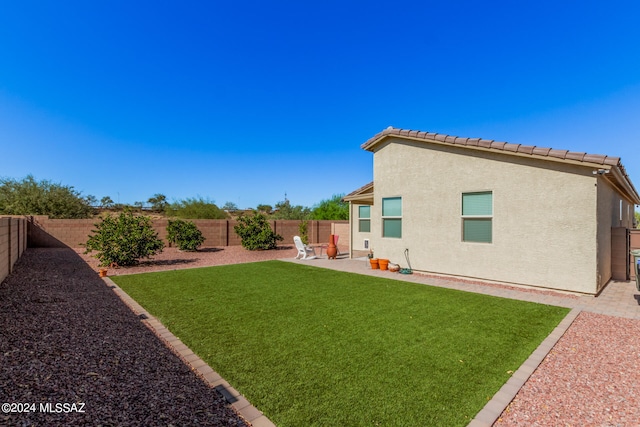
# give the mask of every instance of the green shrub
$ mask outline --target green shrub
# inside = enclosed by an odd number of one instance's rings
[[[228,217],[226,213],[211,201],[201,197],[196,198],[188,198],[171,204],[165,207],[165,211],[168,216],[186,219],[225,219]]]
[[[299,234],[301,240],[305,245],[309,243],[308,232],[308,221],[306,220],[302,220],[298,226]]]
[[[196,251],[200,245],[201,246],[205,239],[201,232],[193,222],[181,220],[169,220],[167,228],[167,240],[171,243],[176,244],[180,250],[191,251]]]
[[[91,205],[95,200],[95,196],[82,197],[80,192],[76,191],[73,186],[68,186],[46,180],[37,181],[31,174],[20,181],[8,178],[0,178],[0,215],[48,215],[51,219],[74,218],[90,218],[93,213]]]
[[[345,196],[342,194],[332,195],[330,199],[323,200],[312,209],[311,214],[311,219],[316,220],[349,220],[349,207],[348,202],[345,202],[341,199]]]
[[[234,226],[235,232],[240,236],[243,247],[249,250],[255,250],[264,249],[262,250],[275,249],[277,246],[277,241],[283,240],[282,236],[275,233],[268,222],[265,215],[256,212],[253,216],[241,215],[238,219],[238,224]]]
[[[152,256],[162,251],[164,244],[159,238],[152,226],[150,217],[144,216],[134,216],[130,210],[126,210],[115,217],[105,216],[102,222],[95,224],[96,228],[85,245],[87,254],[93,251],[98,251],[96,256],[101,262],[100,266],[109,266],[114,264],[118,266],[129,266],[138,264],[140,259]]]
[[[275,207],[275,211],[271,214],[271,218],[277,220],[302,220],[309,219],[311,212],[309,208],[301,205],[292,205],[288,199],[285,199],[284,201],[276,203]]]

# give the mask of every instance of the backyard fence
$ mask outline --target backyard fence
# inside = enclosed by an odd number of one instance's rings
[[[613,280],[624,281],[630,279],[635,281],[635,272],[634,259],[629,251],[640,249],[640,229],[629,229],[622,227],[615,227],[611,229],[611,275]]]
[[[47,216],[31,216],[27,217],[0,217],[0,283],[12,272],[14,265],[27,247],[55,248],[60,247],[81,248],[95,228],[96,219],[51,219]],[[635,269],[628,250],[640,249],[640,229],[612,229],[612,279],[617,280],[635,279]],[[241,241],[233,228],[238,222],[234,220],[193,220],[206,239],[203,246],[208,247],[233,246],[240,245]],[[348,221],[314,220],[306,222],[310,244],[328,243],[330,234],[338,235],[341,250],[348,250],[350,229]],[[283,244],[293,244],[293,236],[301,234],[299,228],[301,220],[273,220],[269,222],[273,230],[284,238]],[[168,245],[166,228],[168,224],[168,219],[153,219],[152,224],[159,237]]]
[[[629,239],[630,243],[629,245],[631,250],[635,250],[640,249],[640,229],[631,229]],[[631,280],[635,280],[635,268],[630,268],[630,276]],[[630,265],[633,266],[634,259],[631,255],[630,260]]]
[[[80,248],[85,243],[99,221],[95,219],[51,219],[46,216],[31,216],[29,220],[29,247],[63,247]],[[235,233],[234,226],[239,222],[234,220],[216,220],[198,219],[193,221],[206,239],[203,246],[208,247],[232,246],[241,245],[241,238]],[[342,233],[340,241],[341,246],[347,246],[349,241],[348,221],[310,220],[307,224],[309,243],[328,243],[330,235]],[[284,238],[283,244],[293,244],[293,236],[301,234],[299,228],[301,220],[273,220],[269,222],[273,230]],[[168,224],[168,219],[152,219],[152,225],[159,237],[168,245],[166,228]]]
[[[13,271],[13,267],[26,248],[27,246],[27,222],[26,218],[4,217],[0,219],[0,283]]]

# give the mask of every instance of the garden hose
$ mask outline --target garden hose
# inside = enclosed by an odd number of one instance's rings
[[[399,271],[399,273],[404,274],[412,274],[412,270],[411,265],[409,259],[409,248],[405,249],[405,258],[407,262],[408,268],[401,268]]]

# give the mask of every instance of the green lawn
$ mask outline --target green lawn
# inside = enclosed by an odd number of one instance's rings
[[[465,426],[567,314],[567,309],[336,271],[279,261],[256,263],[112,277],[114,281],[143,306],[279,426]]]

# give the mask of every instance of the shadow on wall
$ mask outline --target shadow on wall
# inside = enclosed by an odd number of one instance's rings
[[[28,224],[28,247],[39,248],[68,248],[71,247],[44,230],[38,221],[38,217],[30,217]]]
[[[28,238],[28,246],[35,248],[80,248],[88,239],[88,237],[95,228],[96,219],[51,219],[47,216],[29,216]]]
[[[28,227],[26,218],[22,217],[4,217],[0,219],[0,283],[12,272],[15,264],[22,255],[27,247],[28,233]]]

